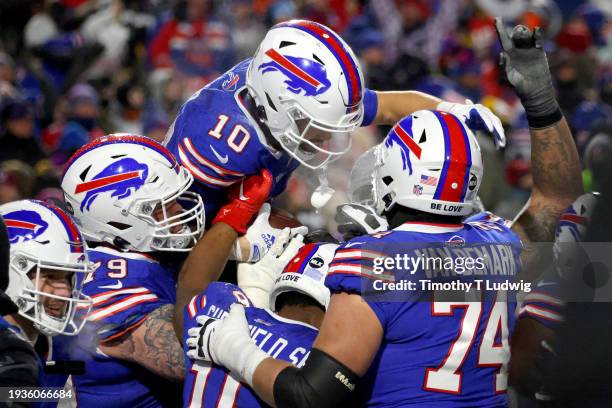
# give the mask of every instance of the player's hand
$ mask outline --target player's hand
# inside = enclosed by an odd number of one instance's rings
[[[336,210],[335,220],[338,224],[338,230],[343,236],[345,240],[353,239],[353,237],[370,234],[377,232],[388,230],[388,222],[382,217],[378,216],[373,208],[359,204],[346,203],[338,206]]]
[[[234,258],[239,261],[248,262],[257,262],[265,256],[268,251],[276,241],[277,237],[283,232],[283,229],[275,228],[270,225],[269,220],[271,209],[270,204],[266,203],[262,205],[255,220],[248,228],[245,235],[236,241],[234,249]],[[303,226],[290,229],[290,236],[294,236],[300,234],[306,234],[308,231],[308,227]]]
[[[515,26],[509,35],[502,18],[496,18],[495,22],[498,35],[503,50],[500,56],[500,65],[503,69],[508,80],[520,98],[528,116],[539,117],[550,115],[556,112],[559,108],[554,95],[553,85],[545,51],[542,46],[542,30],[537,26],[533,33],[526,27],[522,25]]]
[[[436,109],[450,113],[460,118],[467,127],[474,132],[479,131],[486,132],[494,137],[495,146],[499,149],[506,146],[506,138],[503,126],[501,120],[488,108],[481,104],[474,104],[471,100],[467,99],[465,104],[441,102]]]
[[[212,223],[223,222],[231,227],[237,232],[242,235],[246,232],[247,226],[255,214],[257,214],[263,203],[267,200],[271,190],[273,178],[270,172],[264,169],[261,174],[249,176],[242,180],[239,184],[232,186],[228,194],[229,202],[221,208]]]
[[[276,279],[282,272],[285,267],[298,252],[303,245],[303,236],[299,235],[293,236],[290,228],[285,228],[277,238],[272,246],[263,258],[258,262],[252,264],[243,262],[238,264],[237,275],[238,286],[245,292],[255,307],[265,308],[269,308],[269,295]]]
[[[251,385],[253,373],[261,361],[268,357],[266,353],[259,349],[250,338],[248,323],[246,319],[244,307],[239,304],[233,304],[229,312],[223,319],[219,320],[205,316],[198,316],[197,321],[200,326],[192,328],[188,331],[189,337],[187,341],[188,350],[187,354],[189,358],[207,361],[225,367],[241,381]]]

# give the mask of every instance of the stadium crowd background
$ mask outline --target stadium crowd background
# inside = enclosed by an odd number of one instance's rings
[[[546,46],[560,105],[569,121],[583,161],[586,190],[598,189],[601,166],[612,153],[612,5],[609,1],[545,0],[373,0],[369,1],[337,0],[1,0],[0,11],[0,204],[26,197],[62,202],[59,180],[65,161],[74,151],[92,139],[108,133],[119,132],[143,134],[161,141],[182,103],[198,89],[241,60],[252,55],[269,26],[293,18],[305,18],[326,24],[342,35],[360,59],[368,87],[375,90],[416,89],[462,104],[466,98],[485,104],[501,118],[507,128],[509,147],[497,152],[490,140],[480,137],[486,169],[480,196],[486,208],[504,217],[513,217],[528,197],[531,184],[528,126],[518,99],[499,78],[497,60],[500,50],[492,18],[499,14],[509,23],[545,28]],[[291,181],[280,206],[297,214],[303,223],[314,227],[331,226],[335,205],[347,199],[339,193],[321,213],[313,213],[309,203],[310,192],[316,186],[306,170],[300,170]],[[329,182],[342,193],[352,164],[361,153],[381,140],[387,129],[372,126],[355,132],[351,152],[332,165]]]

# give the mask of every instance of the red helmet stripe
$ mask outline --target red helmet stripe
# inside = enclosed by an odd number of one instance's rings
[[[316,79],[301,69],[285,57],[273,49],[269,49],[264,53],[268,56],[273,60],[288,70],[308,83],[313,86],[317,87],[322,84]]]
[[[399,123],[393,129],[399,137],[410,150],[410,151],[414,153],[418,159],[420,159],[422,150],[421,148],[403,128],[402,128]]]
[[[101,187],[109,185],[131,179],[140,177],[141,171],[133,171],[125,173],[114,175],[78,184],[75,189],[75,194],[85,192]]]

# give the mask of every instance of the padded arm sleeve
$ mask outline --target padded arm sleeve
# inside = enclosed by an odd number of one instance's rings
[[[359,377],[348,368],[325,352],[313,348],[305,364],[301,369],[291,366],[280,372],[275,381],[273,390],[276,407],[312,408],[311,407],[321,408],[345,406],[351,398]]]

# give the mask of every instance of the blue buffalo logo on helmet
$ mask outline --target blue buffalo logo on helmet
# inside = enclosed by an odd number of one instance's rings
[[[78,184],[75,189],[75,194],[86,193],[80,207],[81,211],[85,210],[89,211],[91,205],[100,193],[112,192],[111,197],[119,199],[126,198],[143,186],[148,176],[148,167],[144,164],[140,163],[133,159],[129,158],[125,158],[111,164],[95,176],[89,181]]]
[[[290,91],[296,94],[302,93],[306,96],[316,96],[325,92],[329,89],[331,84],[327,77],[326,69],[323,64],[309,59],[282,55],[272,48],[264,53],[271,58],[271,61],[260,65],[259,68],[263,73],[278,71],[285,75],[288,79],[284,81]]]
[[[31,240],[36,239],[46,231],[48,227],[48,223],[44,221],[40,214],[35,211],[25,210],[21,210],[8,213],[2,216],[5,222],[7,229],[10,243],[14,244]]]
[[[396,144],[400,147],[403,164],[403,170],[409,169],[409,174],[412,174],[412,164],[410,160],[410,153],[413,153],[420,160],[422,148],[414,141],[412,137],[405,128],[412,129],[412,118],[410,117],[401,121],[394,126],[388,135],[385,141],[385,147],[390,148],[395,144]]]

